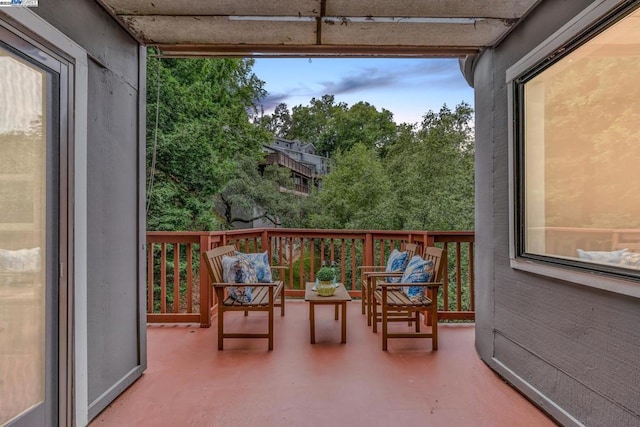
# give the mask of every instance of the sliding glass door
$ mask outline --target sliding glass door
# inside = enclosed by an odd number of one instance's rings
[[[0,425],[57,425],[60,390],[59,386],[60,366],[60,308],[66,301],[60,290],[66,239],[60,239],[61,219],[66,201],[61,170],[67,170],[61,161],[65,140],[61,118],[66,116],[65,95],[67,69],[63,62],[0,26],[0,147]]]

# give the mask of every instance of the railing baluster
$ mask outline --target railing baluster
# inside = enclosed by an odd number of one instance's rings
[[[299,266],[299,277],[298,282],[300,290],[301,289],[305,289],[304,282],[305,282],[304,277],[304,238],[300,237],[300,245]]]
[[[474,258],[474,243],[469,241],[468,246],[469,261],[468,259],[469,265],[468,264],[469,271],[469,311],[475,312],[475,289]]]
[[[442,311],[449,311],[449,300],[448,296],[449,292],[448,286],[449,282],[448,277],[448,264],[449,260],[448,243],[444,241],[443,248],[445,250],[446,258],[441,262],[444,262],[443,269],[443,275],[442,273],[443,279],[443,306]]]
[[[351,238],[351,289],[356,291],[356,248],[355,250],[356,244],[356,240]]]
[[[161,313],[163,314],[167,312],[166,301],[167,292],[166,285],[166,267],[167,247],[167,243],[162,243],[161,246],[161,272],[160,270],[161,276]]]
[[[311,237],[310,242],[310,281],[315,281],[315,239]]]
[[[456,241],[456,293],[457,311],[462,311],[462,287],[461,266],[461,243]]]
[[[154,313],[154,244],[152,243],[147,245],[148,253],[148,257],[147,288],[147,292],[148,306],[147,313]]]
[[[174,250],[173,257],[174,255],[173,276],[173,313],[180,313],[180,250],[180,244],[176,243],[174,246]]]
[[[330,263],[335,262],[334,243],[334,237],[330,238]]]
[[[193,248],[192,243],[188,243],[186,246],[187,268],[187,313],[192,313],[193,309],[193,270],[192,272],[193,266],[192,267]]]
[[[341,257],[340,270],[341,274],[340,281],[342,283],[346,286],[345,279],[346,275],[345,274],[345,263],[346,259],[345,255],[345,240],[343,237],[341,240]]]
[[[290,289],[294,289],[293,275],[293,248],[294,240],[292,236],[289,240],[290,244],[289,245],[289,255],[288,259],[289,275],[289,287]]]

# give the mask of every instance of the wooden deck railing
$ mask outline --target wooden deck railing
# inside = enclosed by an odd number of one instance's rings
[[[285,282],[285,296],[300,299],[304,294],[304,282],[315,280],[315,272],[324,264],[335,264],[340,279],[353,297],[360,298],[359,273],[357,267],[361,265],[384,265],[389,252],[395,248],[402,249],[405,243],[417,243],[422,246],[438,246],[446,249],[447,258],[445,263],[443,278],[444,285],[439,298],[439,319],[444,320],[473,320],[475,316],[474,309],[474,232],[372,231],[295,229],[250,229],[218,232],[148,232],[148,280],[147,304],[148,322],[199,322],[202,327],[210,327],[212,310],[215,305],[208,276],[200,261],[202,247],[209,249],[222,245],[233,244],[241,252],[260,252],[269,251],[273,264],[287,267],[281,279]]]

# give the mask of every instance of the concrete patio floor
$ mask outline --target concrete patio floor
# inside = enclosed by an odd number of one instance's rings
[[[554,422],[495,374],[479,359],[474,347],[474,326],[470,324],[439,325],[439,351],[432,353],[430,340],[420,339],[390,340],[388,352],[382,352],[380,333],[374,335],[360,311],[360,302],[351,302],[348,307],[347,344],[340,344],[340,323],[334,319],[333,306],[316,307],[316,344],[310,345],[309,338],[308,304],[299,300],[288,300],[286,317],[276,316],[274,351],[268,352],[266,339],[225,339],[225,350],[218,351],[216,345],[216,320],[210,329],[202,329],[193,325],[154,325],[147,328],[148,367],[145,374],[94,420],[90,426],[382,426],[405,425],[438,426],[553,426]],[[241,313],[227,313],[225,325],[231,330],[266,329],[266,318],[259,312],[244,318]],[[408,328],[407,324],[396,324],[397,328]]]

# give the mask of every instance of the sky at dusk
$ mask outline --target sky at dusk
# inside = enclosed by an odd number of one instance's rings
[[[276,106],[283,101],[290,108],[297,105],[308,105],[313,97],[319,98],[326,94],[334,94],[336,102],[345,102],[350,106],[360,101],[365,101],[375,106],[379,111],[384,108],[392,112],[397,123],[419,123],[426,112],[430,110],[437,111],[446,103],[451,109],[463,101],[473,106],[473,90],[465,81],[460,70],[457,59],[375,59],[325,58],[256,58],[253,70],[257,77],[264,81],[268,96],[262,102],[266,114],[271,114]]]

